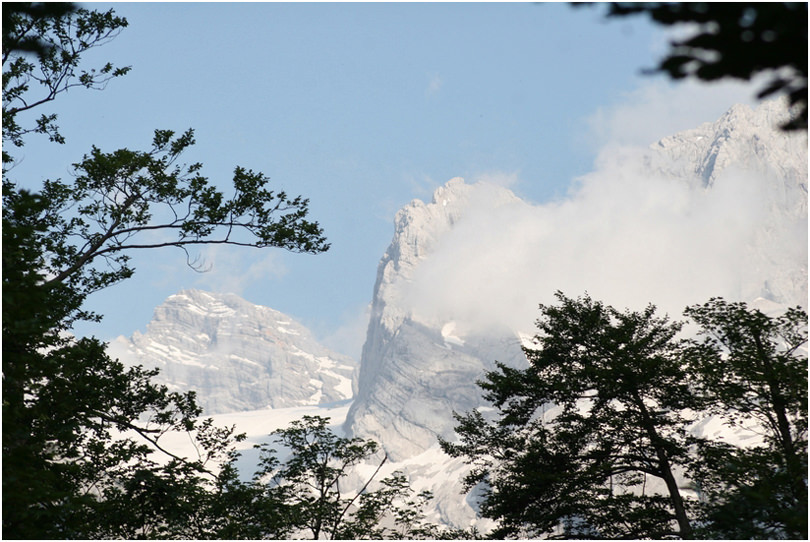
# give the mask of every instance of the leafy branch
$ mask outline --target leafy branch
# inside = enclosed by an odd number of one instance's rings
[[[194,143],[193,130],[176,137],[171,130],[156,130],[151,150],[143,152],[124,149],[106,153],[95,147],[82,161],[74,164],[76,178],[69,184],[58,180],[45,182],[43,197],[52,203],[42,218],[53,234],[44,240],[49,250],[47,285],[63,284],[80,285],[88,291],[94,291],[132,275],[128,250],[171,247],[186,248],[198,245],[221,244],[248,247],[280,247],[295,252],[319,253],[329,248],[318,224],[307,220],[308,200],[301,197],[289,198],[285,192],[275,192],[267,188],[269,178],[239,166],[233,171],[233,196],[227,197],[200,174],[201,164],[179,165],[177,161],[181,153]],[[105,266],[94,265],[94,261],[104,261]]]
[[[112,41],[128,24],[126,19],[115,15],[112,9],[104,13],[74,8],[69,4],[48,8],[22,3],[4,6],[3,37],[3,75],[2,86],[3,108],[3,139],[18,147],[22,146],[24,136],[30,133],[45,133],[51,141],[61,143],[65,141],[56,124],[57,114],[42,114],[31,127],[23,127],[17,120],[18,114],[29,111],[55,100],[57,96],[75,87],[103,90],[111,79],[128,74],[130,67],[116,67],[109,62],[98,68],[80,69],[80,63],[83,55],[88,51]],[[4,151],[3,163],[11,162],[13,158]],[[30,55],[36,56],[37,63],[29,60]],[[34,97],[27,97],[32,92],[36,93]]]

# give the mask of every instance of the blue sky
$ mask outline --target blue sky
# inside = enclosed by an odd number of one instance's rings
[[[103,323],[82,325],[77,331],[107,339],[145,329],[155,306],[184,287],[228,291],[294,316],[335,347],[357,356],[379,261],[391,238],[394,212],[414,198],[429,199],[433,190],[453,177],[497,179],[532,203],[564,198],[572,180],[591,171],[597,153],[608,144],[650,144],[658,138],[715,119],[734,102],[751,101],[752,89],[742,85],[672,84],[662,78],[641,75],[641,68],[652,67],[665,48],[667,34],[642,18],[605,21],[602,6],[573,8],[566,4],[493,3],[317,3],[95,3],[87,6],[103,11],[111,6],[130,23],[117,39],[85,56],[88,66],[109,61],[134,68],[101,92],[74,89],[52,104],[67,143],[60,146],[32,137],[15,154],[21,161],[10,177],[34,185],[46,178],[69,178],[69,167],[95,144],[103,150],[148,148],[154,129],[195,130],[197,143],[185,156],[186,163],[203,162],[203,173],[227,186],[236,164],[267,174],[276,188],[310,198],[311,218],[320,222],[333,248],[319,256],[289,254],[280,250],[212,249],[200,253],[213,270],[202,275],[186,267],[183,252],[170,249],[133,255],[136,277],[90,297],[89,306],[105,315]]]

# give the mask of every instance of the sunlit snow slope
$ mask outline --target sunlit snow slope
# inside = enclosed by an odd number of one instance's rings
[[[200,404],[207,414],[318,404],[350,399],[356,363],[349,357],[330,351],[318,343],[307,329],[289,317],[268,307],[254,305],[233,294],[221,294],[192,290],[185,290],[170,297],[157,309],[145,333],[135,332],[130,339],[120,337],[110,345],[111,353],[125,362],[160,368],[159,380],[174,390],[184,391],[195,390]]]

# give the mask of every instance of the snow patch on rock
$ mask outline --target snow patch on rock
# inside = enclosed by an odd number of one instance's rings
[[[111,354],[129,364],[141,364],[148,368],[160,368],[157,379],[174,391],[196,390],[198,402],[207,414],[242,411],[265,407],[289,407],[346,400],[352,398],[352,381],[355,377],[356,361],[333,352],[319,344],[308,330],[287,316],[270,308],[254,305],[232,294],[219,294],[194,290],[185,290],[170,297],[157,309],[145,333],[135,332],[131,338],[119,337],[109,345]]]

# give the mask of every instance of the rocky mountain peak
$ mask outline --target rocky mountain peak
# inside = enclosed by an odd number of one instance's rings
[[[484,183],[469,184],[457,176],[435,190],[430,204],[415,199],[399,211],[395,218],[393,240],[379,263],[367,336],[363,349],[362,366],[358,383],[358,395],[346,421],[349,430],[384,443],[392,458],[403,458],[433,445],[437,434],[450,435],[447,414],[450,405],[473,408],[480,403],[474,382],[485,366],[490,368],[496,356],[520,359],[519,341],[513,337],[497,339],[498,348],[487,340],[464,342],[445,328],[445,333],[431,329],[415,317],[407,297],[407,287],[420,263],[436,250],[438,242],[477,206],[498,206],[520,200],[505,187]],[[490,360],[482,365],[481,357]]]
[[[207,414],[318,404],[350,399],[356,364],[352,359],[330,351],[316,341],[310,331],[290,317],[271,308],[252,304],[236,295],[206,292],[198,290],[184,290],[168,298],[154,312],[154,316],[144,333],[135,332],[131,338],[119,337],[110,346],[111,354],[130,364],[141,364],[149,368],[160,368],[159,379],[176,391],[196,390],[199,402]]]
[[[394,220],[394,233],[392,241],[379,263],[372,304],[372,320],[380,321],[383,334],[389,334],[407,317],[411,314],[403,297],[402,286],[409,283],[418,264],[434,251],[439,240],[476,205],[496,205],[519,200],[512,192],[505,188],[484,183],[467,184],[461,177],[456,177],[436,189],[429,204],[415,199],[398,211]],[[376,338],[367,336],[367,341],[375,342]]]
[[[786,133],[778,127],[790,118],[785,100],[773,100],[761,103],[756,109],[742,104],[733,105],[718,121],[705,123],[695,129],[687,130],[661,140],[651,147],[672,159],[674,171],[669,172],[677,175],[694,174],[702,180],[705,186],[710,186],[722,173],[730,168],[756,172],[785,181],[790,185],[803,187],[805,194],[807,190],[807,161],[797,161],[796,157],[806,153],[807,141],[806,133]],[[677,169],[675,164],[683,166],[687,163],[691,171]]]
[[[638,289],[620,270],[634,262],[644,263],[640,268],[664,272],[649,263],[651,259],[666,267],[672,250],[681,263],[707,257],[722,264],[722,272],[700,264],[708,273],[703,290],[720,285],[742,300],[766,299],[776,303],[806,303],[806,243],[796,243],[799,231],[806,230],[807,194],[807,135],[785,133],[777,128],[787,114],[782,103],[765,103],[757,109],[736,105],[718,120],[665,138],[646,151],[631,152],[621,164],[649,185],[654,179],[667,194],[678,194],[670,207],[654,199],[640,201],[667,212],[671,222],[656,221],[656,228],[641,235],[646,225],[633,220],[655,220],[605,193],[612,183],[587,181],[588,190],[575,193],[572,200],[559,205],[535,206],[519,201],[507,188],[479,183],[470,185],[457,177],[435,191],[431,202],[413,201],[396,214],[393,241],[379,263],[366,342],[363,349],[356,398],[347,416],[346,429],[352,434],[380,441],[394,460],[420,453],[436,442],[436,436],[452,438],[453,411],[462,412],[484,405],[475,382],[497,361],[518,366],[525,363],[518,337],[522,329],[486,337],[462,330],[481,329],[460,319],[474,313],[492,315],[495,303],[474,307],[484,298],[466,286],[488,287],[486,283],[466,281],[465,272],[472,270],[501,286],[496,291],[521,302],[542,288],[552,293],[570,281],[568,276],[539,272],[541,267],[569,269],[588,289],[595,284],[616,293]],[[592,215],[623,224],[629,221],[628,230],[640,243],[611,239],[597,246],[590,237],[602,235],[603,226]],[[686,225],[691,233],[705,224],[721,242],[715,245],[666,230]],[[478,233],[478,244],[465,238],[465,252],[449,252],[469,259],[435,257],[461,240],[460,231]],[[413,293],[419,291],[421,302],[443,318],[425,318],[415,313]],[[482,248],[482,232],[520,253],[518,257],[490,244]],[[474,211],[485,208],[498,219],[467,229],[480,215]],[[414,290],[413,284],[427,277],[442,277],[439,286]],[[683,301],[683,293],[674,286],[656,282],[658,289]],[[724,224],[739,231],[733,245],[725,242]],[[571,259],[587,260],[588,272],[584,274]],[[538,276],[554,276],[555,282],[537,286]],[[503,227],[511,215],[521,215],[510,230]],[[729,264],[713,253],[723,254],[746,265]],[[521,284],[509,277],[529,278],[534,284]],[[534,227],[531,236],[519,233],[517,228]],[[442,273],[422,273],[429,265],[432,272],[440,262]],[[529,264],[531,269],[516,274],[514,267]],[[740,227],[738,213],[752,220]],[[666,241],[674,238],[679,244],[667,249]],[[629,201],[638,203],[635,192],[628,192]],[[566,229],[575,229],[579,235],[565,236]],[[521,240],[520,245],[506,240],[511,235]],[[587,222],[587,228],[578,230],[576,222]],[[610,269],[605,262],[622,262]],[[620,297],[610,303],[625,303]],[[623,256],[611,253],[618,248]]]
[[[386,255],[389,256],[388,261],[399,268],[407,268],[430,252],[436,239],[458,220],[469,198],[471,185],[466,184],[462,178],[456,177],[434,191],[432,203],[427,204],[420,200],[414,200],[398,211],[395,217],[394,225],[395,231],[393,240]]]

